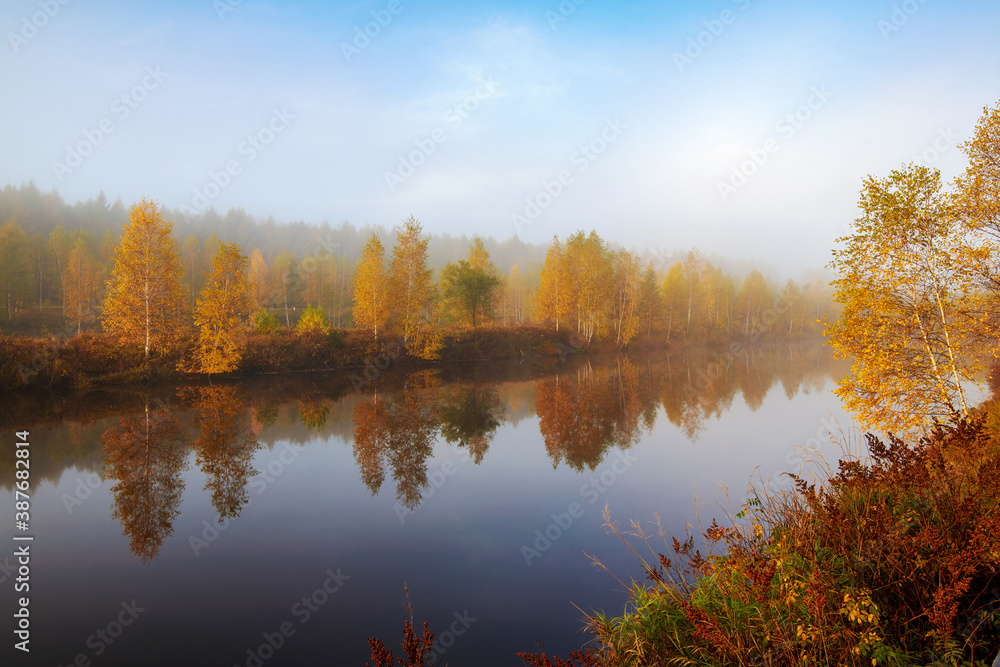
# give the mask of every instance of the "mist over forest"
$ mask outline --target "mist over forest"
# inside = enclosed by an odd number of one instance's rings
[[[296,220],[287,221],[258,216],[241,208],[233,208],[223,213],[211,208],[195,216],[165,206],[161,208],[165,220],[172,221],[175,238],[182,243],[192,235],[203,244],[213,239],[238,244],[248,253],[258,247],[269,264],[279,252],[286,251],[300,257],[324,251],[356,263],[366,239],[375,231],[384,244],[392,245],[392,229],[402,221],[376,225],[368,224],[358,225],[346,220],[337,223]],[[7,185],[0,191],[0,224],[13,219],[29,238],[38,235],[46,239],[58,226],[69,232],[80,230],[113,246],[128,220],[128,206],[134,202],[112,201],[101,191],[90,199],[69,204],[55,189],[45,193],[30,181],[19,186]],[[548,246],[521,241],[517,236],[499,240],[489,235],[482,240],[496,266],[506,274],[516,263],[522,273],[539,274]],[[738,281],[756,269],[774,283],[784,283],[787,278],[809,282],[827,278],[827,272],[820,265],[800,275],[788,275],[766,261],[751,257],[730,257],[705,252],[704,258]],[[436,270],[465,256],[476,232],[459,236],[429,230],[428,265]],[[654,245],[627,248],[661,273],[682,259],[690,248]],[[610,239],[610,247],[624,247]],[[476,230],[475,221],[470,221],[469,230]],[[423,221],[418,210],[412,215]],[[596,229],[604,236],[608,230]]]

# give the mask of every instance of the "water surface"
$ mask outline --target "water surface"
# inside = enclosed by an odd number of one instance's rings
[[[796,344],[748,349],[734,359],[701,349],[666,355],[387,369],[366,385],[344,373],[281,376],[250,381],[12,397],[0,411],[9,440],[15,430],[31,430],[32,495],[31,660],[15,664],[172,665],[363,665],[369,657],[367,637],[376,635],[398,650],[406,609],[405,583],[417,622],[427,620],[438,635],[438,665],[520,665],[514,653],[544,647],[565,654],[582,644],[579,608],[620,612],[627,598],[623,586],[584,554],[596,557],[624,582],[642,575],[635,560],[602,525],[605,504],[616,520],[650,522],[658,513],[669,532],[680,535],[695,515],[695,494],[704,520],[720,514],[725,484],[738,505],[752,476],[781,482],[780,472],[799,470],[799,445],[810,443],[834,462],[840,451],[828,443],[831,420],[850,425],[829,389],[843,371],[820,345]],[[12,516],[13,457],[0,462],[4,516]],[[0,568],[9,631],[14,607],[11,572]],[[3,654],[19,657],[7,641]]]

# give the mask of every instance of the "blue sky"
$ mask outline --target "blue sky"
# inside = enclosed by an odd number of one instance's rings
[[[993,1],[737,2],[448,2],[385,0],[346,3],[209,0],[175,2],[6,1],[0,13],[0,76],[8,96],[0,109],[0,184],[33,182],[74,202],[104,192],[128,204],[146,195],[187,210],[241,206],[252,214],[290,220],[396,224],[412,213],[431,231],[512,237],[540,243],[585,228],[640,252],[666,253],[696,245],[707,252],[766,262],[789,272],[822,267],[836,238],[854,217],[860,184],[866,174],[883,175],[915,157],[953,177],[964,165],[956,144],[967,139],[984,107],[1000,101],[1000,6]]]

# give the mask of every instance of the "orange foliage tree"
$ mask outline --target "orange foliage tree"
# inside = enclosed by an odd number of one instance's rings
[[[183,273],[177,242],[172,235],[172,223],[163,220],[158,205],[152,201],[144,199],[131,208],[129,223],[124,226],[121,242],[114,252],[114,265],[111,278],[108,282],[102,321],[104,330],[125,342],[136,342],[144,345],[146,360],[151,349],[166,349],[182,332],[182,315],[184,307],[184,289],[180,279]]]
[[[242,254],[237,244],[221,243],[212,263],[212,268],[206,287],[197,302],[195,313],[195,323],[199,328],[198,365],[204,373],[220,373],[234,370],[238,365],[242,352],[246,321],[252,308],[249,284],[246,275],[247,258]]]
[[[569,314],[569,292],[571,280],[568,274],[568,267],[564,260],[563,244],[555,237],[547,252],[545,262],[540,277],[540,282],[536,298],[536,314],[539,319],[554,321],[556,332],[560,330],[561,323],[565,322]]]

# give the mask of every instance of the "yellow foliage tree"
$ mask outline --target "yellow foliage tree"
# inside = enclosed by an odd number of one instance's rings
[[[693,248],[685,256],[681,264],[681,271],[683,276],[685,311],[684,335],[690,337],[696,337],[704,331],[705,320],[703,310],[704,300],[702,280],[705,266],[705,262],[697,248]]]
[[[28,236],[12,218],[0,226],[0,300],[0,315],[8,322],[30,295],[30,267],[27,261],[28,243]]]
[[[965,173],[956,180],[956,200],[958,212],[971,228],[985,232],[994,238],[994,248],[1000,239],[1000,102],[996,107],[984,109],[984,113],[977,123],[973,137],[961,147],[969,160]],[[997,267],[998,259],[995,255],[990,262],[983,265],[984,272],[991,282],[994,289],[1000,286],[1000,272]]]
[[[510,270],[503,293],[502,304],[504,320],[510,324],[520,324],[529,318],[529,305],[532,301],[530,284],[528,278],[522,274],[519,267],[515,262]]]
[[[669,268],[659,287],[659,294],[664,310],[666,338],[668,343],[672,334],[683,335],[684,331],[684,314],[687,310],[688,279],[684,272],[682,263],[677,262]]]
[[[602,336],[615,330],[617,340],[623,345],[634,336],[637,325],[635,311],[638,295],[638,262],[629,252],[618,256],[608,249],[602,238],[593,231],[588,235],[581,231],[569,236],[564,244],[555,239],[549,249],[541,273],[536,302],[536,312],[539,318],[555,322],[557,331],[563,326],[573,327],[580,338],[588,343],[595,335]]]
[[[378,329],[384,327],[389,317],[387,278],[384,255],[384,248],[376,233],[372,234],[362,250],[362,256],[355,270],[353,297],[353,316],[358,325],[372,330],[377,341]]]
[[[763,319],[763,315],[771,305],[771,291],[766,279],[758,270],[752,270],[744,280],[737,303],[737,312],[742,322],[743,336],[751,336],[769,328],[772,323]]]
[[[835,390],[862,426],[902,434],[925,432],[935,418],[948,418],[955,413],[968,414],[966,391],[981,370],[982,341],[990,336],[985,316],[985,295],[977,283],[977,271],[986,258],[986,249],[978,236],[960,225],[942,192],[939,171],[911,164],[884,179],[868,178],[864,183],[859,204],[863,215],[855,221],[852,234],[838,240],[843,246],[835,250],[831,268],[836,271],[835,298],[843,307],[839,320],[825,330],[838,357],[853,359],[852,373]]]
[[[412,216],[403,222],[403,226],[396,228],[396,242],[389,268],[389,290],[391,298],[390,302],[396,319],[403,330],[404,344],[426,325],[434,296],[434,290],[431,281],[432,272],[427,266],[427,254],[428,238],[423,235],[421,224]]]
[[[181,280],[183,270],[180,260],[177,241],[172,237],[172,223],[163,221],[158,205],[150,200],[144,199],[131,208],[129,222],[124,226],[121,242],[114,252],[114,265],[111,277],[107,284],[107,296],[104,306],[102,322],[104,330],[124,342],[136,342],[144,345],[146,360],[151,349],[164,349],[177,339],[183,328],[184,290]]]
[[[547,252],[545,261],[540,276],[536,300],[536,314],[539,319],[553,321],[557,332],[561,323],[566,321],[569,314],[570,277],[564,255],[564,248],[558,238],[554,238],[552,243]]]
[[[562,291],[570,299],[571,311],[576,317],[577,333],[589,343],[595,335],[601,336],[609,331],[613,313],[613,278],[610,255],[603,240],[593,231],[587,236],[581,230],[567,239],[564,252],[566,264],[568,268],[567,275],[572,277],[572,281],[567,284],[573,289]]]
[[[220,243],[219,248],[212,261],[212,269],[205,288],[197,302],[195,313],[195,324],[199,327],[198,364],[202,372],[211,374],[231,371],[237,367],[242,354],[244,333],[252,307],[249,284],[246,275],[247,260],[236,243]]]

